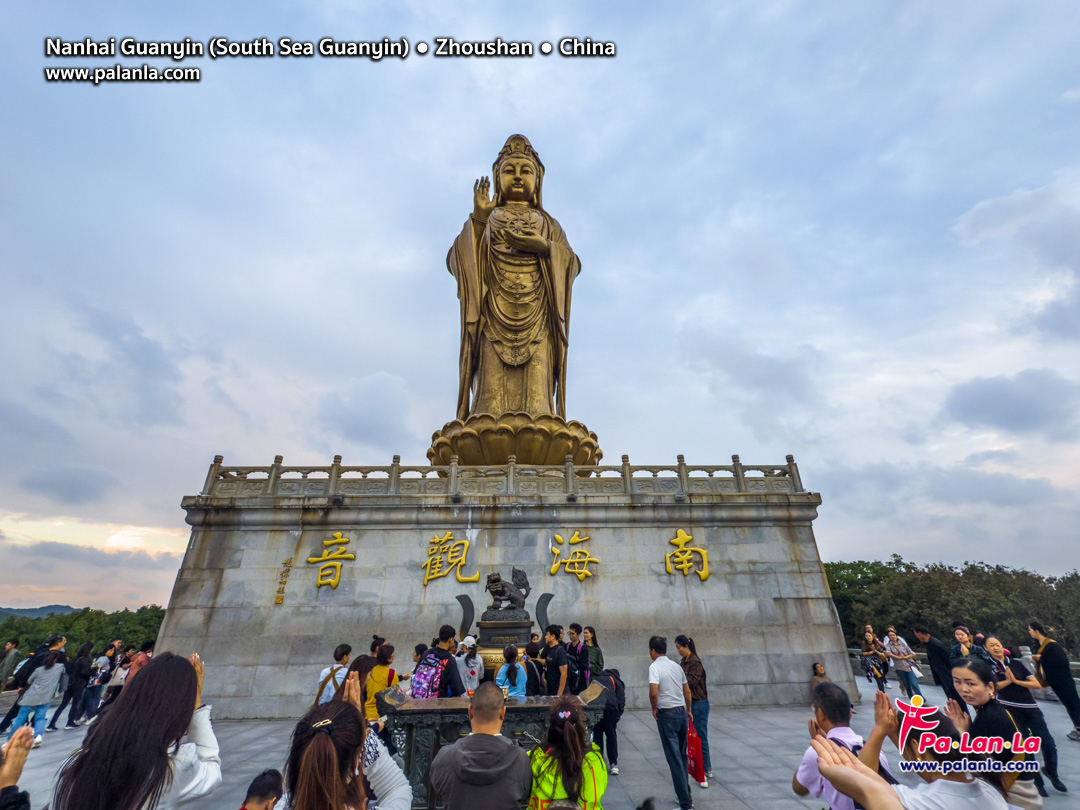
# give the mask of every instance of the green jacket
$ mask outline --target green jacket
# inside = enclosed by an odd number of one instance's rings
[[[12,675],[16,666],[21,659],[21,654],[17,648],[12,648],[0,661],[0,690]]]
[[[604,660],[602,650],[597,646],[592,646],[586,645],[586,650],[589,658],[590,666],[590,672],[592,676],[599,675],[604,669]]]
[[[532,789],[528,806],[529,810],[545,810],[551,801],[569,798],[563,786],[558,767],[558,762],[545,751],[538,747],[529,754],[532,770]],[[586,755],[583,762],[583,779],[580,805],[583,810],[602,810],[601,801],[608,782],[608,773],[603,759],[596,744],[592,744],[591,749]]]

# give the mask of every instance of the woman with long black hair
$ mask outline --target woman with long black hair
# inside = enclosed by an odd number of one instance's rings
[[[583,633],[583,637],[585,645],[585,651],[588,657],[589,663],[588,675],[586,679],[590,684],[592,678],[600,674],[605,668],[604,660],[602,651],[599,645],[597,635],[594,627],[590,626],[585,626]]]
[[[533,781],[529,807],[546,806],[557,800],[569,801],[583,810],[600,810],[602,798],[607,786],[608,777],[605,764],[597,746],[589,741],[581,701],[574,695],[564,695],[553,704],[548,715],[548,728],[545,742],[534,748],[530,754]]]
[[[123,690],[112,709],[90,728],[82,745],[62,766],[50,806],[51,810],[170,810],[182,802],[208,794],[222,781],[219,750],[210,722],[210,707],[202,704],[203,664],[195,653],[188,659],[166,652],[154,657],[129,687]]]
[[[712,776],[710,751],[708,737],[708,726],[710,710],[706,681],[706,673],[696,650],[696,646],[692,638],[681,634],[674,639],[691,694],[691,712],[695,732],[701,738],[702,756],[706,779],[698,784],[703,788],[708,786],[707,779]]]

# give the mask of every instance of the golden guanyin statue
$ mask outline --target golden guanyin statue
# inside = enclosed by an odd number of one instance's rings
[[[435,434],[428,455],[433,464],[447,464],[455,454],[463,464],[504,464],[512,454],[520,464],[562,464],[569,454],[576,464],[595,464],[602,455],[594,435],[578,422],[565,422],[565,387],[572,286],[581,266],[558,222],[543,209],[542,198],[544,167],[528,139],[521,135],[510,136],[493,165],[493,181],[483,176],[473,184],[473,211],[447,255],[447,267],[456,280],[461,314],[461,337],[457,418]]]

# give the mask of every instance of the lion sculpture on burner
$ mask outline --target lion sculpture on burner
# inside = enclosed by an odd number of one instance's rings
[[[493,602],[489,609],[494,610],[525,610],[525,601],[531,592],[531,588],[525,571],[514,567],[512,571],[512,582],[504,581],[498,571],[488,575],[486,589],[493,596]],[[503,607],[504,602],[510,603],[507,607]]]

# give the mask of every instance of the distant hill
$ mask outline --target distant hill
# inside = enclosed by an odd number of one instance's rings
[[[36,608],[8,608],[0,607],[0,620],[11,616],[15,616],[33,618],[40,618],[45,617],[51,614],[65,614],[77,612],[77,609],[68,605],[50,605]]]

